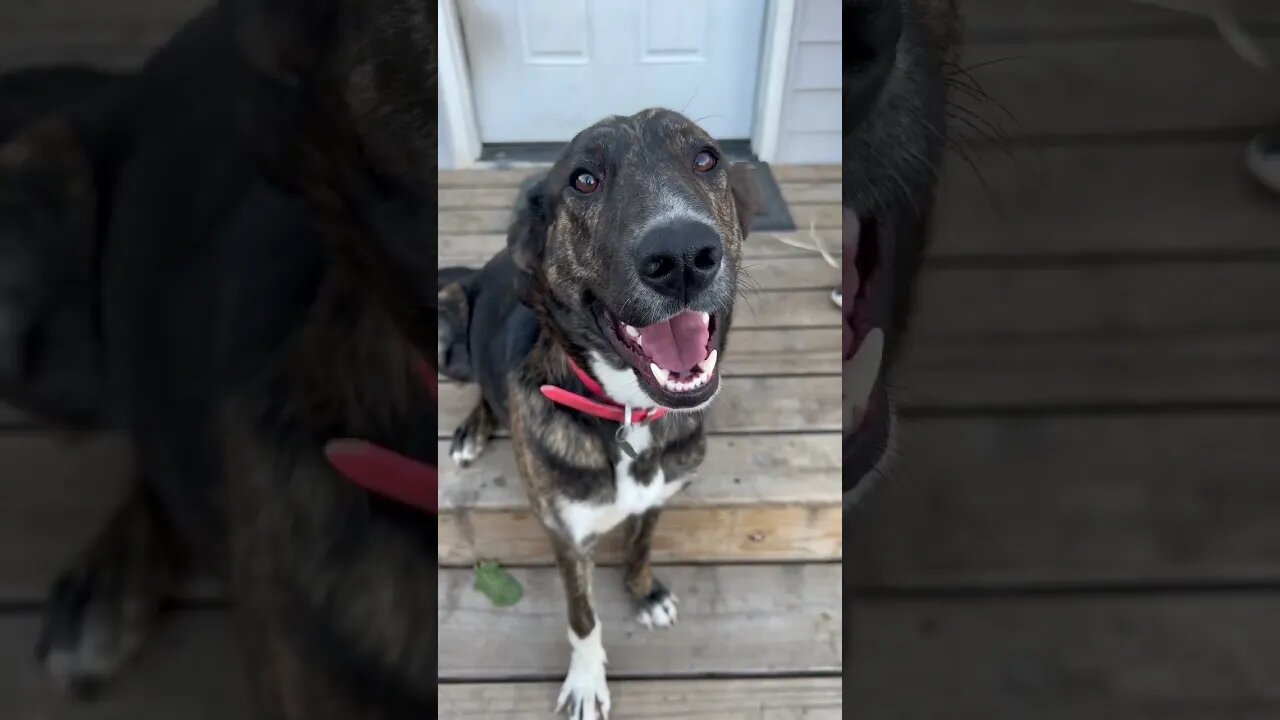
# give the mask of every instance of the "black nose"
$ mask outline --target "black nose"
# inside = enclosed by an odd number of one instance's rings
[[[879,97],[894,66],[898,45],[903,29],[902,7],[900,0],[844,0],[843,19],[845,42],[843,57],[844,95],[844,112],[846,128],[858,123],[867,116]]]
[[[720,237],[714,229],[705,223],[690,221],[679,221],[651,228],[642,236],[636,246],[634,256],[639,277],[650,287],[662,294],[686,302],[710,284],[719,271],[723,252]]]

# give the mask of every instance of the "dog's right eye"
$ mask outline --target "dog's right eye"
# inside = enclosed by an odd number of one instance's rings
[[[575,190],[584,194],[590,194],[596,191],[599,186],[599,182],[597,178],[589,172],[584,171],[580,171],[574,175],[572,185]]]

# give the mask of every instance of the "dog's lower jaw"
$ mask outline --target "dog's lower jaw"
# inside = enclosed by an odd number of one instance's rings
[[[606,678],[605,665],[607,660],[602,641],[602,625],[596,617],[592,629],[585,637],[578,637],[570,626],[568,636],[572,649],[570,667],[558,698],[556,712],[564,711],[570,720],[606,720],[611,706],[611,701]]]
[[[615,368],[596,351],[591,351],[588,357],[591,372],[599,381],[606,394],[617,402],[635,408],[656,407],[657,403],[644,392],[634,370],[625,367],[621,369]],[[716,392],[700,405],[688,408],[667,408],[671,412],[695,413],[703,411],[711,405],[720,392],[718,387]]]

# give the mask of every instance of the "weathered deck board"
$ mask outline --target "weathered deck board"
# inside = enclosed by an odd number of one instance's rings
[[[654,563],[678,563],[831,561],[842,558],[842,511],[838,501],[824,504],[744,505],[677,507],[663,511],[652,547]],[[438,558],[442,566],[470,567],[480,560],[495,560],[511,564],[549,566],[555,560],[545,530],[528,510],[440,514]],[[601,539],[595,556],[602,565],[620,564],[623,558],[620,537],[616,532]]]
[[[534,167],[520,168],[451,170],[438,172],[439,185],[440,189],[455,188],[494,187],[515,186],[538,169]],[[810,183],[840,183],[842,176],[842,167],[838,165],[770,165],[770,169],[774,177],[780,185]]]
[[[636,623],[617,568],[597,568],[593,589],[609,658],[608,671],[611,678],[660,675],[676,677],[705,674],[735,675],[780,672],[835,672],[841,667],[840,565],[833,564],[666,567],[658,575],[679,598],[680,623],[673,628],[649,632]],[[471,571],[442,570],[438,597],[439,645],[458,651],[440,658],[440,677],[446,679],[561,679],[568,658],[563,597],[558,572],[550,568],[512,571],[525,588],[524,598],[509,608],[495,608],[473,588]]]
[[[864,586],[941,586],[1006,585],[1239,581],[1271,581],[1280,576],[1280,523],[1275,522],[1275,508],[1280,506],[1279,412],[1153,415],[1119,412],[1112,416],[1064,416],[989,418],[913,419],[903,422],[900,475],[869,497],[866,512],[847,518],[850,577]]]
[[[838,431],[841,427],[840,404],[841,377],[833,376],[755,377],[724,378],[720,395],[706,414],[705,427],[709,433],[783,431],[797,429],[809,431]],[[439,403],[439,437],[448,438],[473,407],[479,395],[475,385],[440,384]]]
[[[672,498],[664,507],[740,506],[819,505],[840,502],[839,477],[841,462],[841,440],[839,432],[773,434],[767,433],[708,437],[706,459],[696,476],[696,482]],[[495,440],[485,453],[493,456],[493,461],[464,468],[454,468],[441,479],[440,504],[442,511],[516,509],[528,506],[507,440]],[[440,441],[439,457],[446,458],[449,441]]]
[[[489,234],[505,232],[511,223],[511,211],[508,206],[500,209],[455,209],[440,213],[439,232],[446,234]],[[841,223],[841,211],[838,204],[828,203],[818,204],[791,204],[788,209],[797,227],[808,229],[811,224],[818,228],[838,228]]]
[[[806,720],[841,720],[842,714],[840,677],[779,679],[757,678],[746,680],[684,680],[624,681],[609,682],[612,696],[626,701],[615,705],[609,716],[611,720],[651,720],[658,718],[713,720],[783,720],[787,718],[802,718]],[[554,705],[560,688],[559,683],[523,683],[517,684],[469,683],[440,686],[440,717],[449,720],[522,720],[541,716],[541,711]]]
[[[906,409],[1007,408],[1033,408],[1039,406],[1113,406],[1123,404],[1157,405],[1280,402],[1280,332],[1262,331],[1170,333],[1151,337],[1134,336],[992,337],[919,337],[908,342],[894,381],[897,402]]]
[[[506,234],[489,233],[474,235],[443,234],[438,237],[439,246],[438,253],[443,267],[460,260],[461,264],[478,267],[495,253],[506,247]],[[805,228],[800,231],[791,233],[751,233],[743,246],[743,256],[752,262],[762,258],[814,256],[816,251],[804,249],[815,247],[809,228]],[[839,228],[827,228],[813,231],[828,252],[837,256],[842,254],[841,235]],[[800,243],[805,247],[799,248],[782,240],[783,238]]]
[[[498,177],[503,183],[494,183],[486,187],[468,187],[460,188],[443,186],[437,191],[438,208],[443,212],[456,210],[497,209],[510,211],[514,207],[517,197],[518,181],[524,177],[510,174]],[[823,183],[787,183],[778,185],[784,199],[790,204],[839,204],[841,200],[841,183],[837,180]],[[527,175],[531,175],[537,171],[531,168]],[[451,171],[441,171],[442,176]]]
[[[960,720],[1075,720],[1086,717],[1107,720],[1259,720],[1280,714],[1280,697],[1268,679],[1280,672],[1280,626],[1274,622],[1275,593],[1224,592],[1117,595],[868,602],[856,604],[849,618],[851,651],[844,703],[861,717],[907,720],[940,716]],[[247,693],[229,621],[223,613],[182,613],[168,617],[155,644],[95,704],[75,705],[57,696],[26,652],[36,638],[35,616],[12,614],[0,620],[0,645],[16,659],[13,672],[0,674],[0,715],[21,720],[134,720],[141,718],[216,720],[246,717]],[[711,651],[717,657],[730,649],[694,644],[710,620],[684,616],[676,628],[656,633],[635,630],[631,637],[622,637],[629,614],[611,603],[603,607],[616,717],[652,717],[637,710],[661,697],[684,698],[684,681],[626,681],[618,663],[686,661],[691,654]],[[527,714],[496,717],[548,717],[567,651],[560,611],[548,600],[547,616],[532,638],[547,653],[540,672],[552,676],[538,685],[482,686],[487,695],[461,686],[442,687],[442,700],[473,710],[488,697],[498,711],[513,698],[528,699]],[[840,645],[817,609],[796,613],[816,620],[824,630],[818,637],[801,623],[760,611],[756,633],[735,633],[738,663],[769,662],[779,652],[829,655],[821,640]],[[789,682],[815,685],[839,699],[836,678],[797,681],[749,679],[713,682],[738,684],[737,700],[752,709],[750,693],[765,697]],[[786,704],[773,715],[716,714],[714,704],[689,718],[789,717]],[[750,615],[748,593],[720,598],[728,613]],[[797,628],[778,649],[762,644],[784,628]],[[602,571],[597,589],[614,597],[616,584]],[[500,652],[514,646],[506,637],[484,652]],[[559,590],[549,586],[543,596],[554,597]],[[792,701],[803,709],[807,694]],[[830,712],[819,703],[813,712]]]
[[[995,108],[968,104],[1015,136],[1058,136],[1188,131],[1255,126],[1280,113],[1280,96],[1271,77],[1243,62],[1222,40],[1214,36],[1194,37],[1169,36],[1115,38],[1022,44],[969,45],[963,52],[962,64],[970,68],[975,82],[1016,120],[1016,124]],[[1272,49],[1278,44],[1274,35],[1260,36]]]
[[[30,658],[28,650],[34,643],[39,625],[34,615],[10,615],[0,619],[0,648],[17,658],[12,671],[0,675],[0,716],[20,720],[239,720],[249,717],[248,691],[230,619],[222,612],[184,612],[167,617],[153,645],[148,646],[137,665],[131,667],[93,703],[76,703],[61,697]],[[841,687],[838,677],[792,678],[767,678],[704,680],[665,679],[661,681],[610,679],[614,708],[610,718],[648,720],[657,716],[693,720],[772,720],[798,713],[814,720],[840,719]],[[440,717],[450,720],[485,720],[549,718],[560,686],[557,681],[514,684],[491,683],[440,686]]]
[[[1216,141],[1189,143],[1098,144],[1075,147],[1017,148],[1009,156],[997,149],[975,154],[978,172],[953,155],[945,162],[930,259],[976,256],[1073,258],[1083,256],[1179,255],[1277,249],[1274,237],[1280,224],[1280,205],[1242,170],[1242,143]]]
[[[1274,610],[1280,598],[1276,593],[1167,593],[1115,595],[905,601],[856,603],[847,619],[850,653],[844,702],[860,717],[895,720],[930,718],[965,720],[1256,720],[1280,716],[1280,627]]]
[[[692,485],[672,498],[662,516],[653,547],[655,562],[837,560],[842,554],[842,512],[840,506],[841,439],[838,432],[775,435],[713,436],[708,439],[707,456]],[[544,529],[531,513],[507,440],[494,441],[480,461],[465,470],[448,462],[448,441],[440,442],[439,453],[442,463],[438,558],[445,565],[469,565],[480,559],[497,559],[507,563],[550,564],[554,558]],[[617,532],[603,538],[596,554],[601,563],[619,562],[621,555]]]
[[[921,275],[917,315],[911,330],[917,337],[946,338],[961,336],[1034,340],[1047,337],[1087,339],[1091,337],[1156,337],[1202,333],[1269,332],[1280,327],[1280,303],[1274,302],[1276,287],[1280,286],[1280,262],[1242,261],[1213,262],[1153,262],[1112,265],[1079,264],[1036,267],[954,267],[929,269]]]

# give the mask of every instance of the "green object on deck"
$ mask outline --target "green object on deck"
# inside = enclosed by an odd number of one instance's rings
[[[488,597],[496,607],[507,607],[515,604],[522,598],[522,588],[519,582],[507,571],[495,561],[480,561],[475,568],[475,577],[474,588]]]

